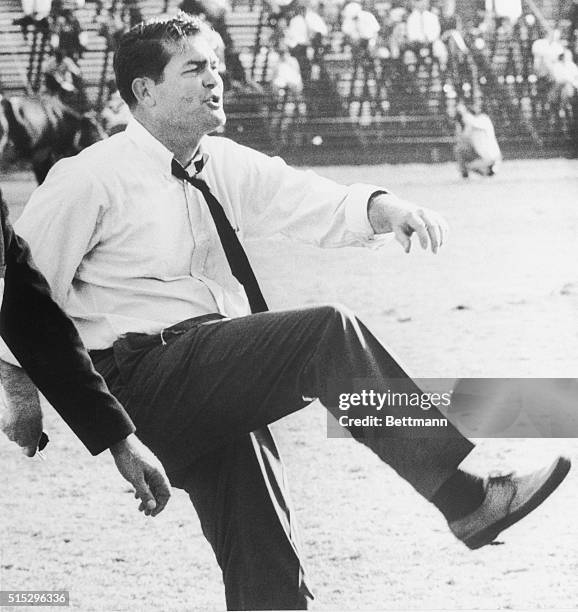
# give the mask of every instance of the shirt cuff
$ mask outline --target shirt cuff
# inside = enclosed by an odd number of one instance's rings
[[[376,192],[386,192],[391,195],[391,192],[384,187],[366,184],[353,184],[348,188],[349,192],[345,202],[345,217],[348,230],[357,236],[367,241],[378,239],[382,240],[383,236],[375,234],[368,218],[368,205],[370,197]]]
[[[348,189],[348,194],[345,203],[345,217],[348,230],[357,236],[362,237],[367,240],[373,239],[374,233],[368,218],[368,202],[371,194],[378,190],[379,187],[363,184],[353,184]]]

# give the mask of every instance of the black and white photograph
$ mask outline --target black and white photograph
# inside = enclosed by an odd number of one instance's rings
[[[0,609],[65,608],[86,612],[205,612],[226,610],[413,611],[578,609],[578,273],[578,0],[0,0]]]

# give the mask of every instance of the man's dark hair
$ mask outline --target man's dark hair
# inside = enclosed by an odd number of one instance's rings
[[[189,37],[201,33],[209,33],[210,27],[198,18],[179,11],[175,16],[168,19],[151,19],[143,22],[133,27],[121,37],[119,45],[114,57],[114,72],[119,92],[123,100],[133,109],[137,101],[132,90],[132,84],[135,78],[149,77],[156,83],[161,81],[164,69],[175,51]]]

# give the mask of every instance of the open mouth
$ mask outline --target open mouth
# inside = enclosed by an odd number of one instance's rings
[[[206,103],[210,108],[217,109],[221,107],[221,97],[215,94],[215,95],[210,96],[206,101]]]

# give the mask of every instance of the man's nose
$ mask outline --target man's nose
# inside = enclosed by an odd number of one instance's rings
[[[203,81],[203,85],[207,88],[211,89],[216,87],[219,83],[220,77],[216,69],[207,68]]]

